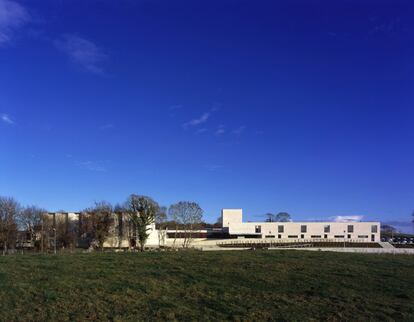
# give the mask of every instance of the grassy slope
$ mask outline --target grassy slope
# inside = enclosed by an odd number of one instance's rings
[[[318,252],[278,251],[195,253],[100,254],[80,254],[53,256],[17,256],[0,258],[0,321],[20,320],[95,320],[135,321],[144,319],[251,320],[307,320],[311,319],[322,320],[414,320],[414,256],[406,256],[347,254]]]

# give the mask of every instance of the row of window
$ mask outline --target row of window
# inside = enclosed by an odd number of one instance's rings
[[[354,225],[348,225],[347,228],[347,232],[349,233],[353,233],[354,231]],[[372,225],[371,228],[371,233],[377,233],[378,231],[378,226],[376,225]],[[284,233],[284,225],[278,225],[278,233]],[[301,225],[301,233],[307,233],[307,225]],[[324,228],[324,233],[330,233],[330,225],[325,225]],[[255,225],[255,232],[257,233],[261,233],[261,225],[257,225],[256,227]]]
[[[370,237],[367,235],[358,235],[358,239],[366,239]],[[345,235],[334,235],[334,238],[338,239],[342,239],[345,238]],[[297,235],[288,235],[288,238],[297,239],[300,237]],[[311,235],[311,238],[317,238],[321,239],[323,237],[320,235]],[[276,236],[274,235],[265,235],[265,238],[276,238]],[[323,238],[325,239],[329,238],[327,234],[324,234]],[[306,235],[302,234],[300,236],[301,239],[304,239]],[[351,239],[353,235],[349,234],[347,236],[348,239]],[[282,235],[280,234],[278,234],[278,239],[282,239]],[[372,239],[374,239],[376,235],[372,235]]]

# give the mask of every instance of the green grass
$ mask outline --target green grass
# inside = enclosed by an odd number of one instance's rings
[[[360,321],[377,320],[414,320],[414,256],[349,254],[339,253],[294,251],[219,252],[137,253],[69,254],[54,256],[12,256],[0,258],[0,321],[73,321],[94,320],[127,321],[150,320],[247,320],[251,321],[274,320],[356,320]]]

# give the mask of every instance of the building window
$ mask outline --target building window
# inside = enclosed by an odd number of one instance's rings
[[[324,228],[324,233],[330,233],[330,225],[325,225]]]
[[[278,239],[281,239],[282,237],[282,235],[280,234],[278,234]]]
[[[372,225],[371,228],[371,232],[373,233],[377,233],[378,231],[378,226],[376,225]]]
[[[335,235],[334,238],[345,238],[345,236],[343,235]]]
[[[321,235],[311,235],[311,238],[321,238]],[[326,238],[326,237],[325,236],[325,238]]]
[[[278,232],[280,233],[284,233],[284,226],[283,225],[279,225],[278,228]]]
[[[353,233],[354,231],[354,225],[348,225],[347,230],[348,228],[348,233]]]
[[[371,236],[371,241],[374,242],[375,240],[375,236],[373,233]]]
[[[307,226],[305,225],[301,225],[301,233],[306,233],[307,231]]]
[[[358,238],[364,238],[365,239],[370,237],[367,235],[358,235]]]
[[[327,233],[326,235],[325,233],[324,238],[327,239],[328,237]]]
[[[275,236],[273,235],[266,235],[265,238],[275,238]]]
[[[304,239],[305,238],[303,233],[302,235],[301,233],[301,239]]]
[[[347,238],[350,239],[351,239],[351,234],[348,234]]]
[[[298,235],[288,235],[288,238],[298,238]]]
[[[255,226],[255,233],[261,233],[261,226],[259,225],[257,226]]]

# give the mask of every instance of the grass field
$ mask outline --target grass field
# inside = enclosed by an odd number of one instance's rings
[[[232,251],[222,252],[137,253],[119,254],[112,253],[74,254],[51,256],[12,256],[0,258],[0,321],[66,321],[100,320],[119,321],[160,320],[247,320],[251,321],[272,320],[398,320],[414,320],[414,256],[375,255],[296,251]]]

